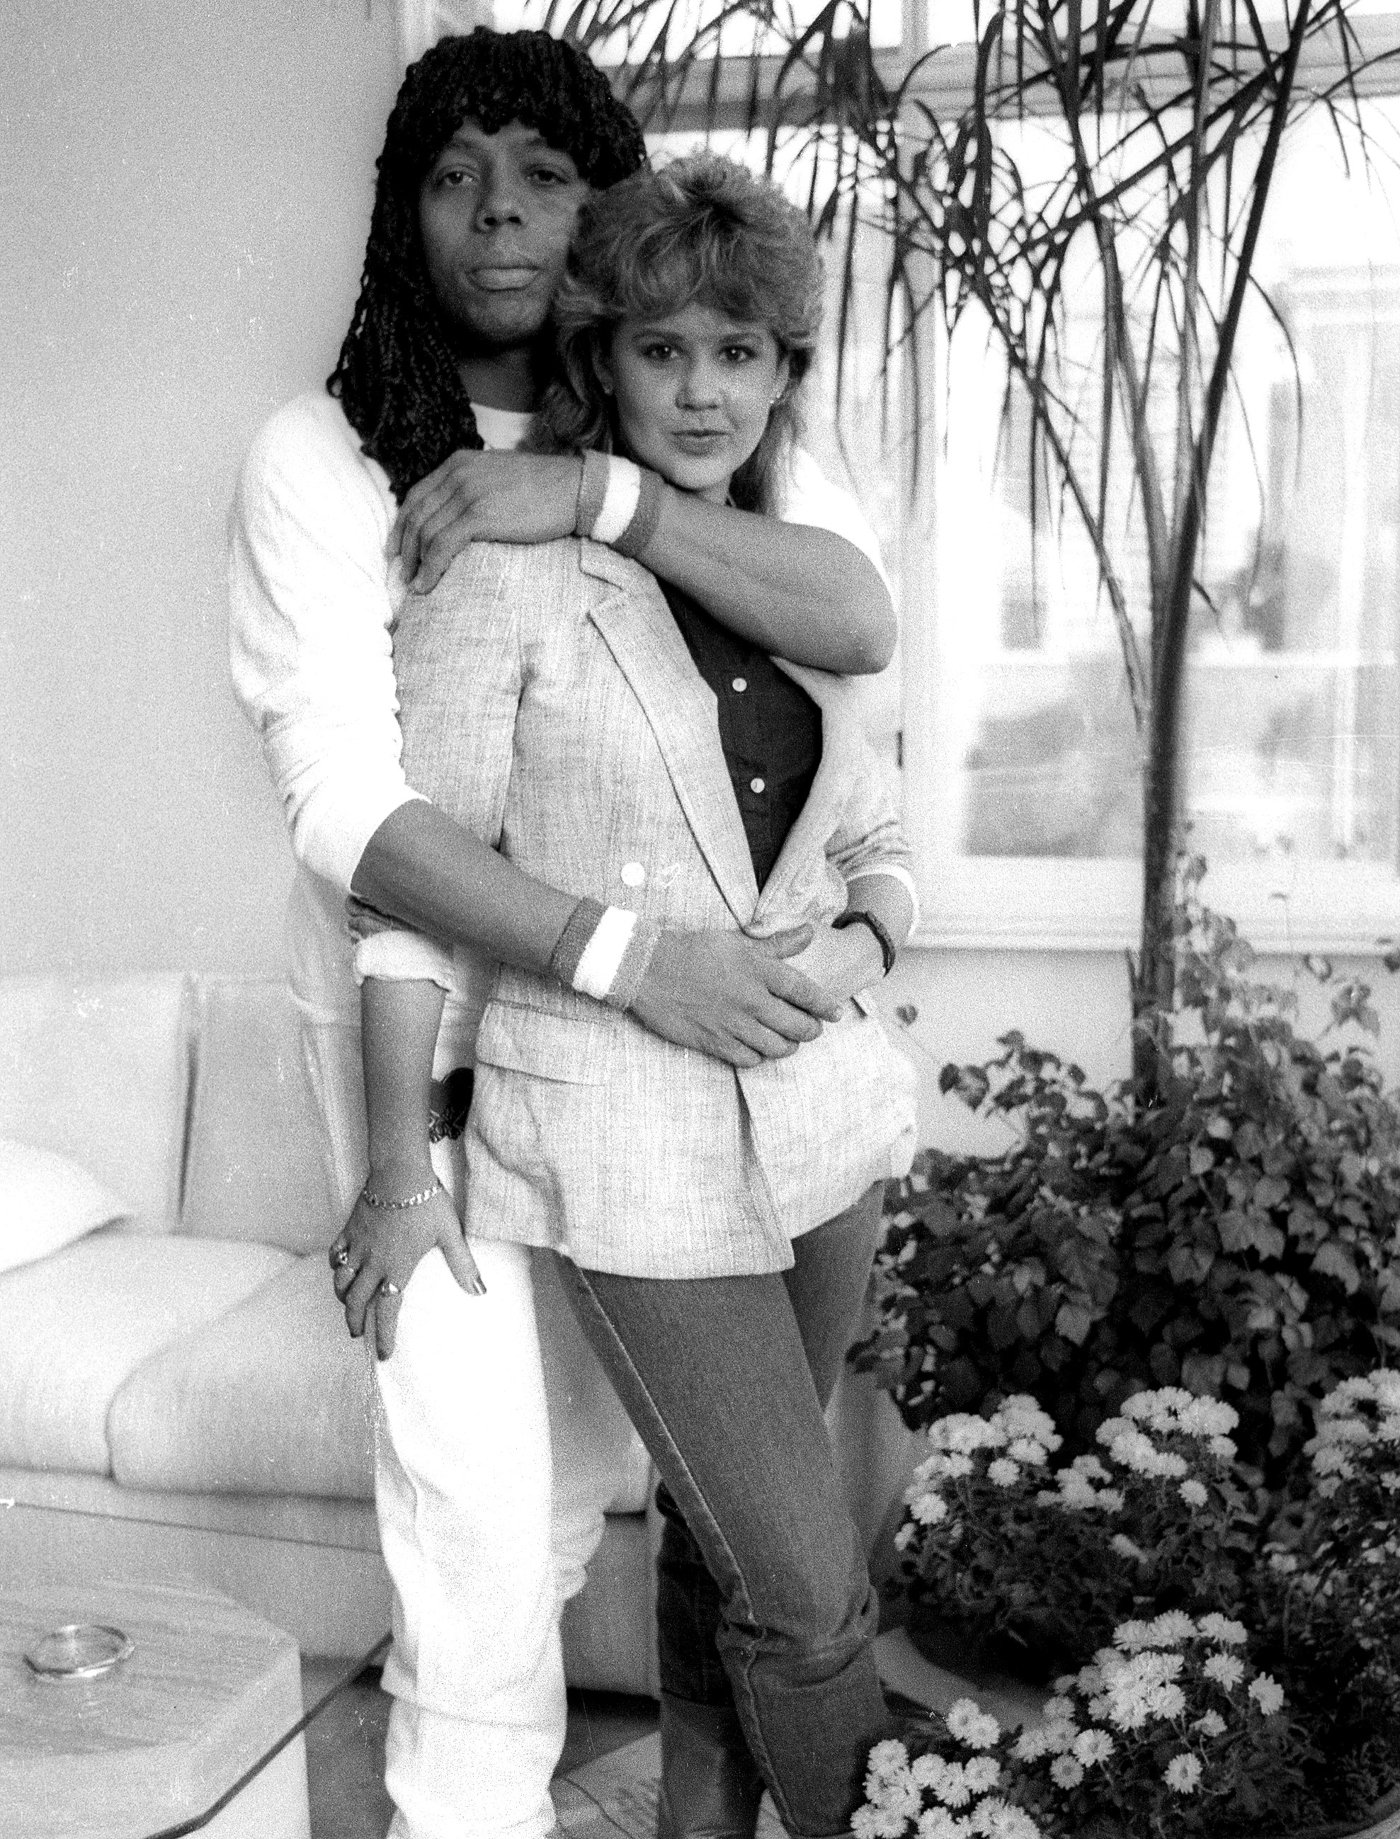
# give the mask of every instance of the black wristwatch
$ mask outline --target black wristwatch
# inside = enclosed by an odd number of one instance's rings
[[[883,964],[883,975],[887,976],[895,964],[897,953],[894,943],[887,929],[875,915],[865,910],[847,910],[831,922],[832,928],[838,930],[857,924],[865,925],[876,939],[881,952]]]

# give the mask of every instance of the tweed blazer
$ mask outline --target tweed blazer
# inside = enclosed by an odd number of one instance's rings
[[[833,917],[846,906],[846,882],[864,871],[909,861],[890,789],[867,747],[847,684],[823,673],[792,670],[822,709],[824,750],[812,790],[762,891],[758,886],[719,740],[716,698],[699,674],[654,578],[608,548],[571,539],[534,547],[474,543],[428,596],[408,598],[393,639],[409,780],[444,811],[537,877],[672,929],[742,928],[757,936]],[[913,1071],[872,1014],[858,1004],[789,1057],[741,1070],[658,1038],[627,1015],[535,975],[500,966],[477,1039],[477,1079],[467,1136],[467,1232],[555,1248],[586,1268],[654,1278],[769,1272],[792,1264],[791,1238],[850,1206],[873,1182],[907,1169],[914,1145]]]

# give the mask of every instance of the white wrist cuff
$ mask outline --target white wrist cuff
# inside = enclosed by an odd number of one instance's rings
[[[608,480],[602,506],[590,532],[592,540],[611,546],[626,530],[636,511],[641,492],[642,476],[639,467],[629,460],[611,454],[608,458]]]
[[[918,891],[912,876],[904,867],[894,864],[882,864],[861,869],[858,875],[851,876],[850,881],[857,881],[868,876],[882,875],[895,879],[907,890],[913,909],[913,916],[910,927],[911,934],[919,924],[921,913]]]
[[[584,950],[573,978],[573,988],[600,1001],[609,995],[638,921],[636,912],[610,906],[604,912]]]
[[[352,968],[358,985],[371,978],[386,981],[431,981],[447,993],[453,988],[453,960],[451,952],[425,936],[412,931],[395,928],[372,934],[356,943]]]

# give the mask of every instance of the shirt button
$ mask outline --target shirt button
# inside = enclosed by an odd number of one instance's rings
[[[621,867],[620,877],[625,886],[634,888],[642,885],[646,878],[646,872],[644,866],[638,862],[628,862]]]
[[[753,793],[758,794],[763,793],[766,788],[766,781],[760,777],[755,777],[750,782],[750,788]]]
[[[731,688],[737,693],[743,693],[748,687],[746,678],[740,677],[736,677],[732,682]]]

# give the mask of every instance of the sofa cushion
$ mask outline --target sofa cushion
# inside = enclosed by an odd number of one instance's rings
[[[322,1252],[295,1261],[235,1308],[152,1357],[123,1384],[107,1417],[114,1473],[119,1482],[142,1489],[300,1495],[366,1501],[373,1498],[373,1441],[367,1348],[349,1339]],[[641,1513],[646,1503],[650,1470],[645,1451],[635,1437],[610,1512]]]
[[[295,1494],[368,1501],[374,1493],[367,1350],[348,1336],[323,1252],[292,1261],[275,1279],[228,1313],[149,1359],[121,1388],[108,1418],[115,1477],[132,1487],[256,1494]]]
[[[235,1307],[288,1264],[289,1254],[275,1247],[117,1234],[106,1228],[50,1257],[0,1275],[0,1464],[107,1474],[112,1469],[107,1429],[109,1406],[124,1381],[154,1352]]]
[[[43,1258],[97,1229],[129,1214],[124,1203],[77,1162],[52,1150],[0,1137],[0,1273]]]
[[[84,985],[56,976],[19,976],[0,978],[0,1134],[79,1157],[83,1165],[131,1206],[134,1226],[145,1232],[168,1230],[176,1218],[188,1067],[185,978],[178,974],[110,978]]]
[[[201,982],[196,991],[195,1084],[180,1231],[188,1235],[223,1240],[253,1239],[299,1252],[325,1249],[342,1223],[333,1205],[321,1155],[319,1117],[308,1085],[295,1010],[284,982],[230,979]]]

